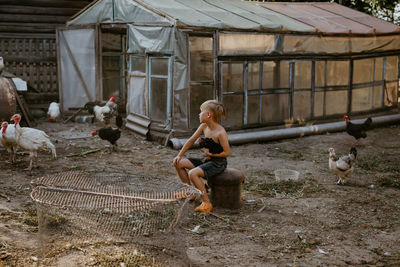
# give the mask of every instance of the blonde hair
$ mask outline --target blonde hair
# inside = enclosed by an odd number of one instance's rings
[[[218,122],[221,118],[226,116],[226,111],[224,105],[216,100],[208,100],[201,104],[200,109],[202,110],[206,110],[210,111],[213,115],[214,119]]]

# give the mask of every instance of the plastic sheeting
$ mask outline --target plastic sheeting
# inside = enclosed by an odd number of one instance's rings
[[[168,19],[157,14],[136,3],[132,0],[100,0],[66,23],[69,25],[83,25],[101,23],[129,23],[146,24],[169,25],[173,24]]]
[[[284,3],[272,2],[267,2],[265,3],[258,3],[256,4],[272,11],[278,12],[310,26],[314,27],[318,32],[325,33],[333,33],[370,34],[389,33],[400,32],[400,27],[396,25],[346,7],[335,3],[318,2],[308,3],[292,3],[288,2]]]
[[[184,27],[197,27],[223,29],[268,30],[283,30],[307,32],[314,32],[315,28],[273,11],[260,8],[249,2],[237,0],[223,1],[225,0],[164,0],[160,1],[144,0],[100,0],[85,11],[79,14],[67,23],[67,25],[79,25],[110,22],[115,23],[119,22],[140,24],[153,24],[169,25],[173,24]]]
[[[129,24],[129,33],[128,31],[129,38],[128,53],[143,54],[152,53],[173,54],[174,44],[174,28],[168,27],[158,27],[138,26]]]
[[[83,107],[86,102],[97,99],[96,94],[96,76],[95,59],[96,55],[95,46],[95,29],[72,29],[70,30],[63,30],[58,32],[59,36],[60,72],[62,75],[61,79],[62,107],[64,111],[65,111],[71,108]],[[83,77],[85,79],[82,81],[79,76]],[[85,86],[88,91],[89,97],[86,92]],[[69,50],[72,54],[72,57],[69,53]]]

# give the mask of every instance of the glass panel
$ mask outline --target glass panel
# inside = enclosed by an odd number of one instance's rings
[[[349,81],[349,61],[327,61],[327,77],[326,75],[327,81],[327,85],[329,86],[344,85],[348,85]]]
[[[353,89],[352,94],[352,111],[361,111],[370,110],[371,108],[372,91],[372,87],[366,87],[368,88]]]
[[[281,121],[285,120],[289,118],[289,95],[287,94],[270,94],[266,95],[262,95],[262,122],[264,123],[274,121]]]
[[[219,52],[221,55],[228,54],[253,54],[268,53],[274,49],[275,41],[275,36],[272,34],[269,35],[265,34],[234,34],[230,33],[228,34],[220,33],[220,45]]]
[[[260,62],[249,62],[248,67],[248,88],[249,90],[254,89],[259,89],[259,85],[260,67]]]
[[[237,127],[242,126],[243,118],[243,96],[241,95],[224,95],[223,98],[223,103],[225,106],[227,115],[225,119],[222,120],[222,124],[227,127]]]
[[[168,75],[168,58],[153,58],[151,64],[151,74],[154,75]]]
[[[323,112],[324,98],[324,92],[315,92],[314,95],[314,116],[316,117],[323,116]]]
[[[224,63],[223,66],[223,92],[242,92],[243,90],[243,63]]]
[[[102,58],[103,86],[103,100],[108,100],[111,94],[112,95],[118,96],[119,94],[120,87],[122,84],[120,74],[120,57],[119,55],[117,56],[103,56]]]
[[[379,81],[384,79],[382,79],[383,63],[383,58],[376,58],[375,61],[375,81]]]
[[[151,80],[151,119],[156,120],[161,122],[166,120],[167,102],[167,79],[153,78]]]
[[[146,59],[145,57],[133,56],[131,58],[131,66],[130,71],[135,73],[136,74],[145,74],[146,72]]]
[[[258,124],[259,122],[258,117],[259,119],[259,97],[258,95],[256,96],[248,96],[248,114],[247,123],[250,124]]]
[[[304,121],[310,117],[311,109],[311,92],[309,91],[303,91],[299,92],[295,92],[294,95],[294,106],[293,115],[294,119],[300,121]]]
[[[353,79],[353,83],[359,83],[372,82],[373,80],[373,73],[374,75],[373,69],[373,65],[374,59],[368,58],[370,59],[355,60],[354,62]]]
[[[387,106],[397,106],[398,100],[398,83],[397,81],[395,82],[387,82],[385,88],[384,105]]]
[[[144,77],[139,77],[131,76],[129,80],[129,89],[127,95],[127,112],[129,113],[133,113],[142,115],[146,116],[146,102],[147,104],[146,97],[146,78]]]
[[[211,85],[191,85],[190,88],[190,110],[189,127],[191,128],[195,128],[199,126],[199,118],[200,108],[201,104],[207,100],[212,99],[214,98],[213,93],[213,86]]]
[[[311,88],[311,68],[312,64],[311,61],[299,61],[295,62],[295,72],[294,85],[295,89],[304,88]]]
[[[196,81],[213,80],[213,38],[207,37],[189,37],[190,47],[190,75],[191,81]]]
[[[321,87],[325,86],[325,62],[327,61],[316,61],[315,64],[315,86],[317,87]]]
[[[381,105],[382,99],[382,86],[380,85],[378,86],[374,86],[373,97],[373,106],[374,108],[378,108],[382,107],[382,103]]]
[[[276,86],[279,88],[289,88],[289,62],[287,61],[281,61],[280,64],[280,83]]]
[[[388,81],[392,81],[398,79],[398,57],[396,56],[392,56],[390,57],[386,57],[386,67],[385,80]]]
[[[274,88],[274,72],[276,68],[277,64],[275,62],[271,61],[264,61],[263,64],[263,68],[262,87],[263,89],[267,89]]]
[[[326,115],[340,114],[344,114],[347,113],[348,93],[347,91],[330,91],[326,92]]]

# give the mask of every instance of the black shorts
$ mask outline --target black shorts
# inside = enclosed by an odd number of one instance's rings
[[[211,157],[211,159],[204,162],[202,161],[205,159],[195,158],[188,158],[191,163],[196,167],[200,167],[204,172],[205,176],[204,179],[208,179],[222,172],[226,169],[227,165],[227,159],[224,157]]]

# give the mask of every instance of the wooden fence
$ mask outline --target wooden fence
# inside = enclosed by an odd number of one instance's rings
[[[43,108],[49,104],[43,105],[42,102],[54,101],[58,99],[57,71],[56,50],[56,41],[54,37],[50,37],[40,38],[36,37],[30,38],[15,38],[15,36],[11,38],[0,37],[0,56],[2,56],[4,60],[5,70],[10,72],[28,82],[29,92],[24,94],[25,97],[30,106],[38,108]]]

